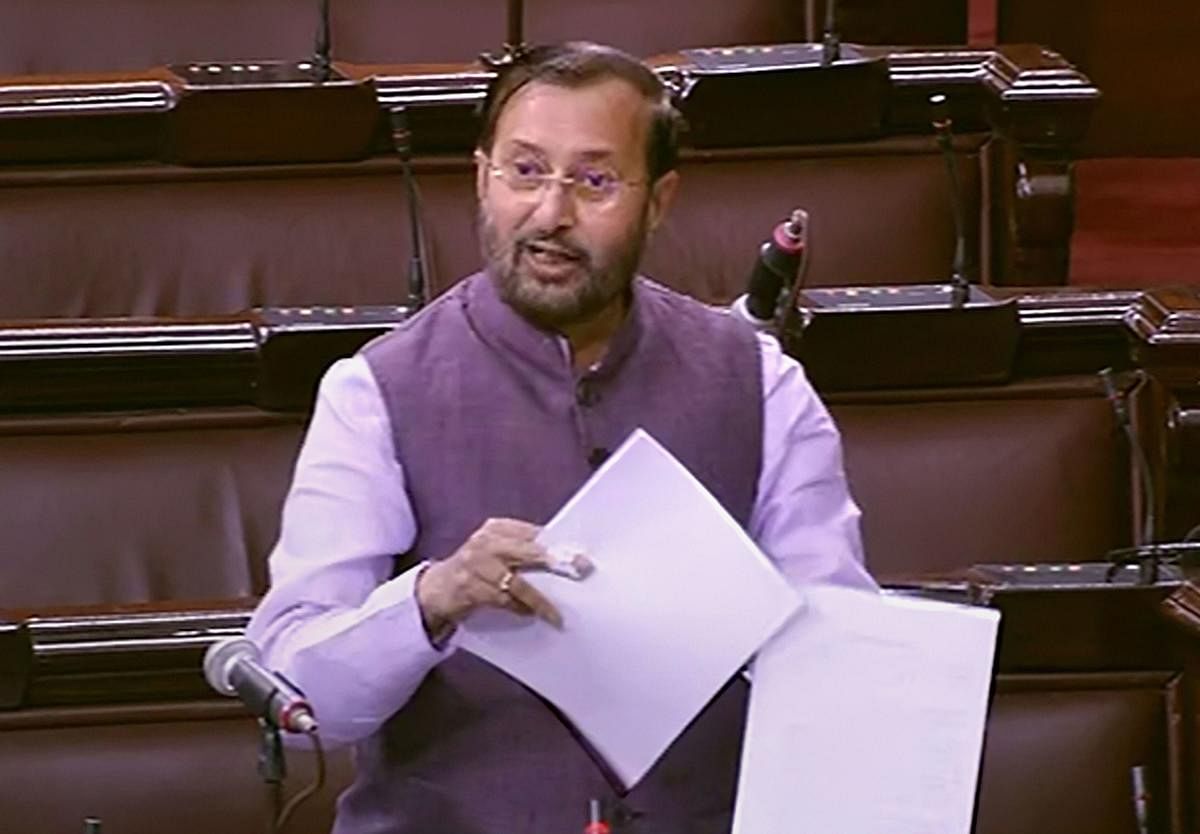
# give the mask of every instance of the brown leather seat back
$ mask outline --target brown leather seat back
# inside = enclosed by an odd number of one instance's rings
[[[830,407],[844,436],[847,470],[853,491],[864,512],[864,538],[870,569],[883,578],[965,567],[975,563],[1098,560],[1110,549],[1131,543],[1130,461],[1124,440],[1094,378],[1079,377],[980,389],[909,391],[853,397],[833,396]]]
[[[272,794],[257,772],[260,733],[254,720],[231,701],[22,710],[0,715],[0,809],[4,815],[4,830],[16,834],[54,834],[83,831],[85,817],[99,817],[105,834],[159,834],[165,830],[183,832],[254,832],[271,830]],[[285,830],[297,834],[323,834],[331,828],[335,796],[349,783],[352,773],[348,749],[330,751],[325,789],[300,806]],[[314,758],[301,743],[287,753],[286,794],[290,799],[314,780]]]
[[[352,165],[314,166],[288,173],[269,168],[203,170],[153,166],[143,168],[99,167],[0,180],[0,319],[139,315],[198,316],[237,312],[258,305],[394,304],[405,299],[410,247],[404,191],[398,166],[385,159]],[[901,138],[868,143],[725,153],[685,161],[677,204],[648,246],[644,266],[649,275],[707,301],[726,302],[742,292],[760,245],[795,206],[808,208],[811,218],[810,285],[904,283],[944,280],[950,271],[954,242],[947,175],[931,139]],[[419,178],[431,290],[436,294],[479,267],[473,169],[464,162],[423,168]],[[983,226],[978,143],[968,141],[962,168],[967,210]]]
[[[6,8],[0,28],[0,74],[54,73],[142,69],[170,63],[202,60],[303,59],[312,53],[317,22],[317,0],[111,0],[102,3],[73,0],[19,0]],[[643,57],[684,47],[797,41],[804,37],[803,8],[787,0],[753,0],[736,3],[708,0],[686,4],[612,0],[601,2],[531,0],[524,5],[527,41],[590,40],[611,43]],[[506,3],[489,0],[332,0],[331,9],[335,58],[366,63],[467,62],[484,51],[498,51],[506,36]]]
[[[1051,831],[1096,834],[1124,834],[1134,829],[1132,768],[1139,765],[1146,767],[1152,830],[1169,830],[1168,815],[1172,802],[1165,765],[1170,760],[1175,722],[1170,701],[1177,695],[1167,673],[1065,675],[1000,681],[989,713],[975,831],[981,834]]]
[[[263,592],[266,585],[265,559],[278,533],[279,516],[302,429],[299,418],[264,415],[194,413],[162,416],[115,415],[110,418],[65,418],[0,424],[0,485],[4,497],[5,555],[0,561],[0,609],[240,598]]]
[[[261,593],[266,583],[266,557],[273,544],[302,429],[299,417],[197,411],[173,416],[50,420],[0,435],[0,451],[9,465],[0,470],[6,496],[8,556],[0,564],[0,608],[225,598]],[[883,579],[994,562],[1094,560],[1131,539],[1130,471],[1125,443],[1094,380],[1082,377],[991,388],[894,392],[831,398],[831,408],[844,436],[847,469],[853,491],[864,512],[864,538],[870,569]]]

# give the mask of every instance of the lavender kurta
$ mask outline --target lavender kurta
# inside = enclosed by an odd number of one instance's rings
[[[412,595],[412,569],[391,578],[391,554],[411,551],[413,562],[446,556],[487,516],[506,515],[544,522],[589,474],[598,450],[613,448],[633,427],[644,425],[690,467],[792,578],[871,584],[861,567],[856,510],[846,492],[836,431],[797,368],[770,340],[758,341],[728,318],[646,282],[637,283],[633,308],[602,364],[578,377],[557,339],[530,327],[500,303],[486,277],[466,281],[405,329],[370,346],[365,355],[332,371],[322,390],[284,514],[283,534],[272,559],[273,586],[251,625],[251,636],[263,644],[269,660],[307,691],[333,741],[361,740],[358,781],[340,808],[338,832],[477,831],[575,831],[589,796],[612,795],[601,770],[548,706],[500,673],[463,653],[434,651],[425,641]],[[720,831],[727,827],[744,692],[735,680],[624,802],[636,830]]]

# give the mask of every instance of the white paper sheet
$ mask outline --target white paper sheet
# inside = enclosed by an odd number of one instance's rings
[[[680,463],[643,430],[637,430],[543,529],[538,540],[550,547],[577,547],[587,554],[597,569],[582,581],[531,571],[522,575],[552,599],[564,616],[564,630],[498,610],[480,611],[460,628],[459,644],[508,673],[553,703],[575,726],[628,788],[636,784],[699,711],[799,606],[799,596],[713,496]]]
[[[857,834],[968,834],[971,826],[999,615],[999,611],[830,587],[805,589],[805,610],[763,648],[756,659],[733,830],[734,834],[794,834],[801,831]]]

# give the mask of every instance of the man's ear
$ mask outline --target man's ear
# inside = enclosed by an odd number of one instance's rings
[[[477,200],[482,201],[486,194],[488,182],[490,175],[488,157],[482,149],[476,148],[474,155],[476,167],[476,192]]]
[[[663,175],[652,184],[649,196],[648,215],[648,230],[653,231],[662,222],[674,199],[680,179],[677,171],[673,170]]]

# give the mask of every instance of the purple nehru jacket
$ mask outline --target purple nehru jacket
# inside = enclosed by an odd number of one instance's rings
[[[690,469],[744,527],[751,516],[762,460],[763,390],[758,340],[751,330],[731,317],[641,278],[634,283],[631,309],[600,364],[577,374],[554,335],[534,328],[499,299],[492,281],[481,273],[465,280],[407,324],[363,349],[391,420],[396,457],[403,465],[419,536],[397,567],[447,557],[488,517],[513,517],[544,524],[634,428],[644,427]],[[633,791],[618,793],[600,761],[553,708],[513,679],[465,652],[456,652],[433,668],[407,704],[356,749],[357,780],[340,801],[336,834],[564,834],[581,830],[589,798],[608,799],[622,831],[689,834],[729,830],[747,690],[740,676],[729,682]]]

